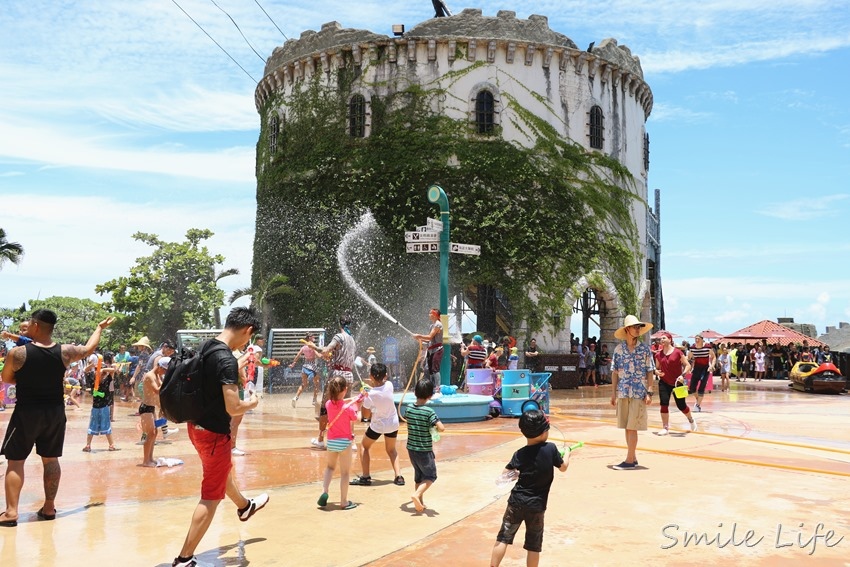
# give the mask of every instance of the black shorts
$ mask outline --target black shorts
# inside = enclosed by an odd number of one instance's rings
[[[141,414],[150,413],[154,413],[156,408],[153,406],[147,405],[143,403],[141,403],[138,411],[141,416]]]
[[[382,434],[374,431],[371,426],[366,429],[365,436],[373,440],[378,440]],[[384,433],[383,435],[388,438],[396,438],[398,434],[398,430],[388,433]]]
[[[545,511],[529,509],[521,506],[514,506],[508,502],[503,518],[501,527],[496,539],[499,542],[511,545],[518,529],[524,520],[526,526],[524,549],[534,552],[541,552],[543,536]]]
[[[437,478],[436,463],[433,451],[424,452],[408,449],[409,460],[414,469],[414,481],[416,485],[426,481],[435,482]]]
[[[34,445],[39,456],[49,458],[57,458],[62,456],[66,425],[65,404],[52,407],[16,407],[9,422],[0,454],[5,455],[8,460],[13,461],[25,460],[30,454]]]

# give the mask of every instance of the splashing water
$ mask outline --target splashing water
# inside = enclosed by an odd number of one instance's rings
[[[359,238],[369,230],[378,227],[371,212],[367,211],[356,225],[344,235],[337,250],[337,259],[340,270],[347,285],[374,309],[385,318],[398,326],[408,334],[413,335],[413,333],[402,325],[398,320],[393,317],[366,293],[353,277],[349,269],[345,260],[350,246]]]

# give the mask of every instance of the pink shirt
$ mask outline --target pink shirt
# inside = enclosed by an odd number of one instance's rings
[[[301,354],[304,358],[307,363],[314,363],[316,358],[316,351],[310,347],[306,345],[301,347],[299,354]]]
[[[356,408],[358,404],[350,404],[346,409],[347,402],[343,400],[329,400],[325,403],[328,414],[328,422],[332,424],[328,430],[327,439],[354,439],[350,423],[357,420]],[[337,416],[342,412],[343,414],[337,420]]]

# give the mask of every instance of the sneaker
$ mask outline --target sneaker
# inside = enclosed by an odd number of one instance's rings
[[[700,404],[695,404],[695,408],[697,412],[701,412],[701,408]]]
[[[695,420],[691,420],[693,421],[690,421],[690,429],[692,432],[696,432],[698,428],[697,424]]]
[[[317,502],[317,506],[323,507],[327,504],[329,497],[328,493],[322,493],[319,498]]]
[[[291,401],[291,405],[293,409],[294,407],[295,409],[298,398],[297,397],[293,397]]]
[[[321,450],[325,450],[326,448],[325,442],[315,438],[310,441],[311,446],[316,449]]]
[[[235,447],[234,447],[231,452],[233,456],[243,456],[247,455],[247,453]]]
[[[176,428],[166,428],[162,429],[163,436],[166,437],[175,434],[179,432],[179,428],[174,427]]]
[[[636,468],[637,466],[637,462],[636,460],[633,464],[628,462],[624,461],[619,464],[614,466],[613,467],[614,470],[632,470]]]
[[[371,476],[357,476],[351,480],[349,484],[356,486],[371,486],[372,482]]]
[[[398,486],[404,486],[405,484],[405,479],[400,475],[394,479],[394,484]]]
[[[175,558],[172,564],[172,567],[197,567],[198,565],[195,556],[186,561],[180,561],[179,558]]]
[[[356,442],[352,442],[351,447],[351,449],[353,452],[357,452],[357,446]]]
[[[241,522],[245,522],[258,511],[264,507],[269,502],[269,497],[265,492],[255,497],[250,499],[248,504],[245,508],[236,511]]]
[[[656,434],[659,436],[665,436],[669,434],[669,432],[668,428],[663,428]]]

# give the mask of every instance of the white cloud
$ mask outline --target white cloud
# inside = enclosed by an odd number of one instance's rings
[[[802,221],[816,219],[821,219],[825,217],[843,216],[844,212],[840,206],[841,202],[846,200],[850,195],[843,194],[811,197],[782,202],[770,203],[756,211],[766,216],[792,221]]]
[[[704,122],[712,118],[712,113],[700,112],[690,109],[659,102],[653,104],[652,113],[649,120],[651,122],[672,121],[682,123],[697,123]]]
[[[255,147],[237,147],[206,151],[195,149],[184,150],[155,148],[137,149],[129,142],[126,134],[82,136],[48,124],[37,124],[19,125],[0,121],[0,129],[5,133],[0,139],[0,155],[10,158],[54,165],[153,173],[222,181],[253,182],[255,175]]]
[[[211,253],[225,255],[224,268],[236,267],[241,274],[221,280],[220,285],[227,293],[239,287],[249,287],[253,252],[255,205],[252,200],[227,199],[202,201],[165,207],[159,202],[124,202],[111,197],[37,197],[37,207],[32,196],[14,196],[4,201],[4,226],[10,239],[20,242],[25,247],[25,256],[20,265],[13,269],[3,266],[3,305],[16,304],[28,299],[58,295],[90,298],[100,301],[108,299],[94,294],[94,286],[128,273],[136,258],[149,255],[154,249],[132,239],[132,234],[138,231],[157,234],[164,241],[183,241],[187,228],[208,228],[216,234],[206,243]]]

